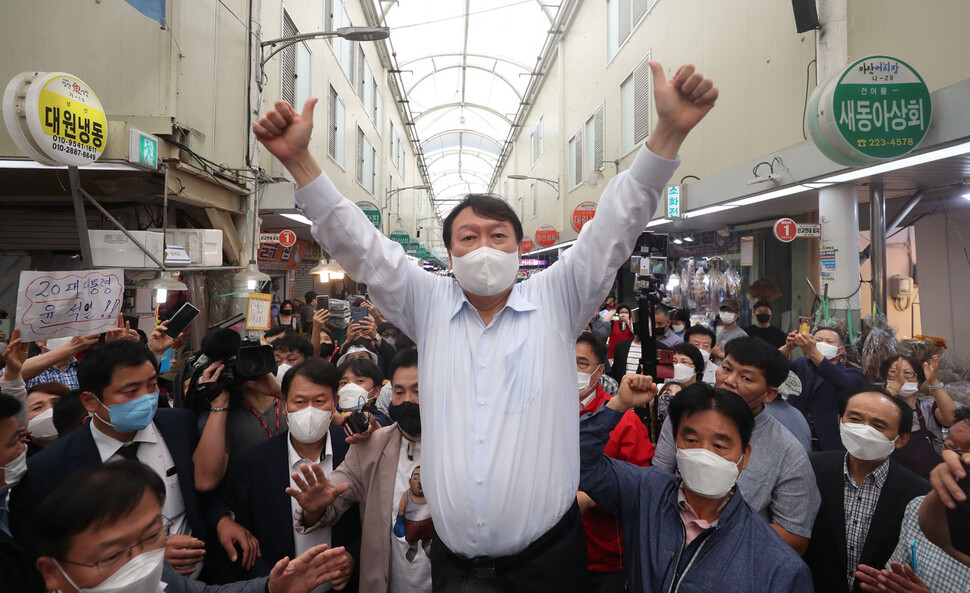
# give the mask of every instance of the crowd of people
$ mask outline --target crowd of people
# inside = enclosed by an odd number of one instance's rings
[[[158,361],[175,343],[164,321],[145,337],[123,325],[105,334],[26,344],[15,329],[3,354],[0,402],[0,582],[14,591],[248,592],[667,591],[966,591],[970,568],[966,462],[970,462],[970,411],[957,406],[938,379],[939,361],[892,357],[883,364],[882,386],[870,384],[846,359],[846,339],[835,327],[785,334],[771,326],[771,304],[754,303],[754,324],[742,330],[738,300],[722,300],[716,329],[690,322],[690,312],[658,306],[651,320],[605,294],[656,206],[686,135],[714,105],[718,89],[687,65],[668,80],[659,64],[651,62],[658,122],[631,168],[610,181],[594,217],[559,262],[524,282],[516,282],[523,227],[505,200],[471,194],[443,222],[454,278],[435,276],[409,263],[403,249],[380,234],[357,207],[338,193],[308,151],[315,99],[299,113],[282,101],[255,125],[256,136],[288,169],[299,187],[295,197],[320,245],[368,289],[367,314],[338,335],[315,293],[282,304],[260,345],[249,345],[230,329],[213,330],[163,391]],[[643,374],[646,335],[671,354],[668,380]]]

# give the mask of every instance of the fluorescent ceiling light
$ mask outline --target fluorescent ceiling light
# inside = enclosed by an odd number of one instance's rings
[[[725,204],[723,205],[717,205],[703,208],[693,212],[688,212],[684,214],[684,218],[692,218],[729,210],[735,207],[735,205]]]
[[[962,197],[967,200],[970,201],[970,193],[964,193],[966,194],[962,194]]]
[[[926,163],[963,154],[970,153],[970,141],[957,145],[873,166],[826,178],[821,180],[822,183],[842,183],[866,177]]]
[[[790,187],[780,189],[765,193],[743,198],[727,203],[726,206],[742,206],[754,204],[808,191],[808,188],[801,185],[795,185]]]
[[[662,219],[656,219],[649,222],[646,226],[646,228],[650,228],[652,227],[661,225],[666,224],[673,221],[664,219],[660,218]]]
[[[280,213],[280,215],[287,218],[305,225],[309,226],[313,223],[310,220],[301,214]]]

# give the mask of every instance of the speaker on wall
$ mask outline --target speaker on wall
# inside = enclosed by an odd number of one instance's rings
[[[818,18],[815,0],[792,0],[792,4],[796,27],[797,32],[800,33],[819,28],[820,24]]]

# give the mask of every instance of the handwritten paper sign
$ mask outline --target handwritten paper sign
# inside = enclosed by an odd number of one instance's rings
[[[104,332],[117,326],[117,317],[123,302],[124,273],[122,269],[92,270],[52,272],[21,272],[15,325],[20,328],[22,340],[31,340],[90,335]]]
[[[249,293],[249,298],[247,310],[246,327],[247,330],[266,330],[270,328],[272,297],[269,293]]]

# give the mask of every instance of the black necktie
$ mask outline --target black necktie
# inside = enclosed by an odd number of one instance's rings
[[[141,442],[132,442],[123,446],[116,452],[120,455],[126,459],[136,461],[138,461],[137,454],[138,448]]]

